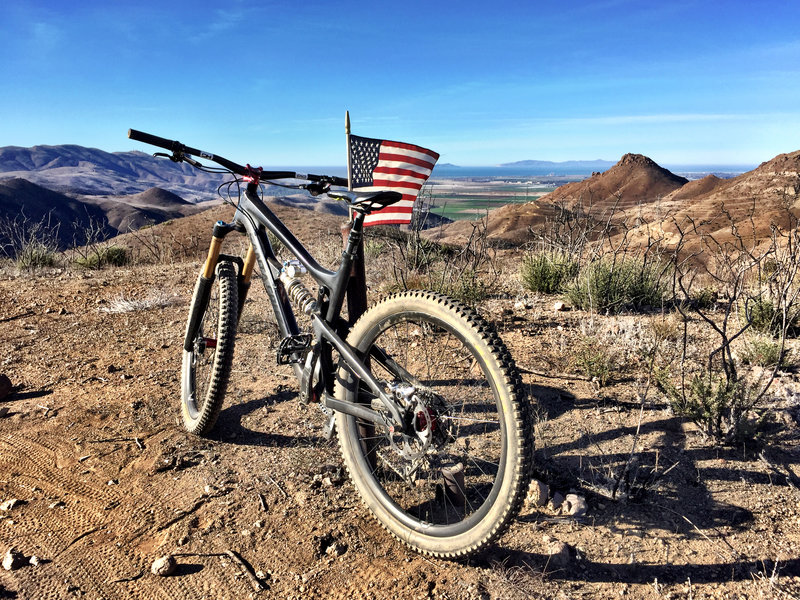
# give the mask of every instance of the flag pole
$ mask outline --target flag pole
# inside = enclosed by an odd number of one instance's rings
[[[346,134],[347,171],[348,189],[349,191],[353,191],[352,174],[351,141],[350,140],[351,128],[349,110],[346,110],[345,126]],[[348,214],[349,222],[353,223],[353,214],[352,209],[348,206]]]
[[[347,167],[348,189],[351,192],[353,188],[352,183],[352,170],[351,149],[350,140],[351,126],[350,122],[349,109],[346,113],[345,123],[346,135],[347,157]]]
[[[352,265],[351,275],[346,292],[348,311],[348,320],[351,326],[367,310],[367,291],[364,258],[363,238],[361,236]],[[350,135],[351,131],[349,111],[346,111],[345,123],[347,146],[347,174],[349,191],[353,191],[352,170],[351,145]],[[349,217],[349,222],[341,227],[345,245],[354,221],[352,208],[348,207]]]

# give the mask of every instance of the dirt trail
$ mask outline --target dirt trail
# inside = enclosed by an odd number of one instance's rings
[[[693,432],[655,403],[645,411],[639,440],[641,465],[658,474],[675,465],[639,502],[613,501],[579,488],[589,501],[589,514],[579,521],[528,505],[507,534],[490,550],[464,564],[430,560],[405,550],[371,519],[343,475],[336,445],[324,439],[318,406],[300,407],[288,368],[274,366],[274,327],[256,311],[265,308],[262,294],[254,294],[243,319],[232,390],[211,440],[189,436],[177,425],[181,343],[185,316],[197,265],[183,264],[85,273],[0,274],[0,369],[16,387],[0,420],[0,501],[21,500],[0,513],[0,553],[12,546],[41,564],[0,572],[0,598],[182,599],[187,598],[569,598],[622,596],[641,598],[800,597],[800,496],[789,474],[799,474],[796,423],[770,457],[791,470],[782,470],[743,452],[707,448]],[[626,381],[598,392],[589,381],[526,374],[523,379],[539,402],[542,419],[537,445],[540,475],[563,493],[592,473],[594,483],[626,463],[639,419],[634,384]],[[547,354],[578,325],[579,313],[551,314],[543,300],[526,309],[511,309],[513,300],[494,300],[485,305],[524,370],[547,371]],[[573,552],[566,565],[554,565],[548,556],[545,534],[569,543]],[[177,574],[166,578],[150,574],[151,562],[166,553],[178,558]],[[141,303],[131,312],[111,312],[122,300]]]

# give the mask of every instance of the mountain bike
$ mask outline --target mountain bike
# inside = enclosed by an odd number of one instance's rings
[[[341,315],[354,264],[359,260],[365,216],[400,199],[398,192],[352,193],[343,178],[252,168],[152,134],[129,130],[129,138],[171,151],[157,154],[207,171],[228,173],[239,193],[232,222],[215,223],[208,254],[194,288],[183,345],[181,414],[186,430],[197,435],[209,434],[221,410],[234,359],[237,326],[256,266],[282,337],[277,350],[277,363],[291,365],[298,380],[300,402],[319,402],[330,417],[328,428],[336,433],[344,463],[352,481],[372,514],[391,534],[416,551],[444,558],[464,557],[485,548],[503,532],[522,504],[532,469],[533,443],[529,404],[512,358],[494,329],[473,310],[448,297],[429,291],[407,291],[390,295],[364,311],[353,324]],[[323,193],[347,203],[353,217],[338,267],[334,270],[323,267],[267,206],[259,184],[279,180],[315,195]],[[244,258],[221,253],[224,238],[234,232],[248,236],[250,246]],[[279,261],[272,244],[275,239],[296,258]],[[306,332],[297,324],[300,312],[310,324]],[[309,276],[317,286],[314,294],[304,281]],[[203,165],[198,157],[220,166]]]

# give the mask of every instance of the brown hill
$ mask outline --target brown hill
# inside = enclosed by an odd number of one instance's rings
[[[685,185],[687,180],[661,167],[647,157],[637,154],[626,154],[610,169],[603,173],[596,173],[589,179],[567,184],[534,202],[522,204],[511,204],[489,212],[487,226],[489,235],[506,243],[521,244],[531,239],[530,230],[541,228],[547,219],[554,217],[561,207],[574,211],[579,207],[585,212],[598,216],[621,212],[627,209],[654,202]],[[461,221],[432,231],[431,236],[444,242],[457,243],[464,240],[472,231],[472,224]]]
[[[639,154],[625,154],[614,167],[602,173],[596,173],[588,179],[561,186],[540,200],[547,202],[573,208],[579,204],[595,213],[623,209],[655,201],[685,185],[689,180],[672,173],[657,164],[649,158]]]
[[[538,230],[542,228],[547,221],[555,217],[559,209],[554,204],[538,201],[521,204],[509,204],[489,212],[486,218],[486,232],[490,238],[503,244],[514,245],[521,245],[531,240],[530,229]],[[422,232],[424,236],[443,243],[458,245],[465,243],[474,230],[473,221],[459,220]]]
[[[692,220],[703,233],[713,234],[720,242],[731,238],[732,226],[747,240],[760,240],[769,237],[773,225],[786,229],[792,226],[792,219],[800,215],[800,150],[791,153],[779,155],[754,169],[729,180],[711,180],[710,176],[702,180],[691,183],[665,197],[658,210],[669,218],[658,217],[654,212],[643,211],[642,216],[649,222],[661,221],[663,231],[673,233],[677,231],[676,223],[685,223]]]
[[[21,178],[0,180],[0,218],[4,223],[0,236],[0,247],[5,250],[4,254],[14,255],[14,250],[21,241],[21,237],[29,236],[34,231],[61,247],[67,247],[85,226],[92,222],[103,222],[104,214],[102,209],[65,195],[45,188]],[[117,233],[106,227],[108,236]]]
[[[122,234],[115,238],[114,243],[129,249],[134,256],[140,255],[149,260],[154,258],[175,260],[202,259],[207,252],[214,223],[220,220],[230,222],[236,209],[227,204],[215,203],[204,203],[198,206],[199,212],[182,218],[175,218],[145,229]],[[267,205],[287,226],[301,242],[308,247],[330,237],[333,256],[338,257],[341,252],[340,226],[346,221],[345,217],[327,212],[312,212],[304,207],[298,207],[276,198],[267,198]],[[242,250],[247,245],[246,238],[233,233],[226,242],[226,252],[244,254]]]
[[[128,204],[136,206],[154,206],[160,208],[193,205],[176,194],[164,189],[158,187],[154,187],[143,192],[125,197]]]
[[[701,179],[690,181],[680,188],[668,195],[671,200],[678,200],[691,199],[699,196],[708,194],[721,187],[727,184],[729,180],[722,179],[712,174],[710,174]]]
[[[612,169],[583,181],[568,184],[532,203],[507,205],[488,213],[487,230],[489,235],[499,241],[516,244],[531,240],[530,231],[542,228],[548,218],[554,216],[562,206],[571,210],[578,208],[596,217],[607,218],[612,210],[615,223],[626,222],[630,239],[645,238],[654,231],[662,231],[674,241],[678,228],[675,223],[687,224],[691,219],[703,233],[714,233],[721,242],[730,238],[733,224],[746,239],[764,239],[770,235],[772,224],[785,229],[792,226],[792,219],[800,215],[800,151],[780,155],[762,164],[754,170],[726,180],[713,175],[691,182],[677,176],[642,155],[626,154]],[[434,231],[428,234],[447,243],[462,243],[473,230],[469,222],[458,222]]]

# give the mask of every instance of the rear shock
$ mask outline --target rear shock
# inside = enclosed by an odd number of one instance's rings
[[[308,272],[297,260],[285,261],[279,276],[279,278],[284,285],[291,301],[297,309],[309,316],[317,311],[318,305],[312,294],[306,287],[298,276]]]

